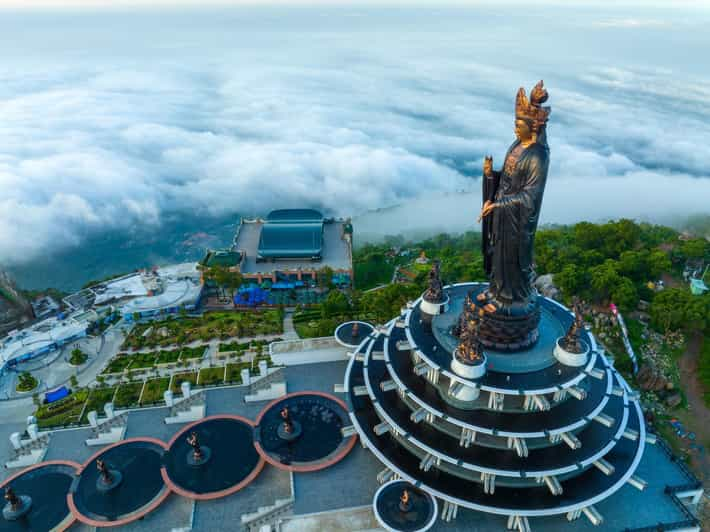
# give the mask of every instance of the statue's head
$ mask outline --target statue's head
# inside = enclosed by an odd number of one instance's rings
[[[516,119],[515,126],[515,133],[518,139],[523,142],[535,141],[538,133],[545,125],[548,119],[550,112],[550,108],[541,106],[548,98],[548,94],[544,86],[542,80],[530,91],[530,98],[527,97],[525,90],[521,87],[518,92],[516,99],[515,112]]]

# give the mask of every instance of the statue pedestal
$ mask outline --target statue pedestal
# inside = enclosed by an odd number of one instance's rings
[[[283,440],[289,442],[293,441],[300,437],[302,433],[302,428],[300,423],[291,419],[292,428],[291,432],[286,432],[284,425],[284,423],[279,424],[277,431],[278,437]]]
[[[19,519],[28,513],[32,506],[32,498],[26,495],[18,495],[19,503],[14,510],[11,504],[7,503],[4,507],[2,513],[4,518],[8,521],[14,521]]]
[[[498,351],[513,352],[524,350],[533,346],[539,338],[538,326],[540,321],[540,311],[537,301],[524,307],[515,307],[511,309],[502,309],[491,313],[483,311],[480,320],[479,340],[484,347]],[[486,302],[482,303],[476,300],[475,305],[481,309]]]
[[[195,456],[194,450],[190,450],[187,455],[186,460],[187,464],[195,467],[200,466],[206,464],[209,460],[211,456],[211,449],[206,446],[201,446],[200,449],[201,454],[199,458]]]
[[[433,302],[429,301],[423,297],[420,304],[420,310],[424,313],[433,316],[439,315],[444,313],[448,311],[449,305],[449,298],[447,295],[444,300],[439,302]]]
[[[106,492],[110,491],[114,489],[120,485],[122,481],[122,475],[119,471],[115,470],[109,470],[109,473],[112,479],[108,482],[105,482],[102,476],[100,474],[96,481],[96,487],[97,491],[102,492]]]
[[[582,340],[580,340],[580,344],[584,347],[583,352],[579,353],[575,353],[568,351],[561,346],[561,342],[565,337],[561,337],[557,339],[553,353],[555,357],[561,364],[573,367],[580,367],[587,364],[589,357],[590,348],[588,344]]]
[[[478,379],[484,376],[486,372],[486,367],[487,357],[484,355],[481,361],[474,363],[460,359],[455,352],[451,365],[451,370],[457,375],[465,379],[470,380]],[[466,408],[463,404],[475,401],[479,398],[480,390],[478,387],[464,385],[449,396],[456,402],[455,406],[462,408]],[[447,397],[443,398],[448,401]]]

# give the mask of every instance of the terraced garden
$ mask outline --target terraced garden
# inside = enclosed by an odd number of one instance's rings
[[[47,405],[41,405],[36,411],[34,415],[37,420],[38,427],[42,429],[79,423],[82,412],[89,395],[89,391],[85,389],[81,389],[65,398]]]
[[[109,374],[122,373],[127,369],[130,371],[150,369],[158,364],[175,363],[191,360],[201,359],[207,347],[201,346],[192,348],[185,347],[177,350],[163,351],[159,351],[144,353],[119,353],[112,359],[101,374]]]
[[[179,318],[173,318],[146,324],[137,324],[123,343],[123,350],[136,350],[144,348],[152,348],[164,346],[188,344],[197,340],[207,341],[216,338],[226,339],[236,337],[247,337],[274,334],[280,334],[282,330],[283,310],[266,310],[264,311],[252,311],[208,312],[201,317]]]

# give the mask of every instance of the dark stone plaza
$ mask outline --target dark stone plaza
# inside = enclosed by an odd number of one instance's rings
[[[273,525],[280,522],[283,530],[357,530],[377,527],[370,509],[365,520],[357,520],[357,509],[370,508],[381,481],[392,477],[377,455],[384,452],[400,460],[414,478],[433,483],[440,478],[454,478],[434,467],[425,474],[419,468],[419,459],[410,458],[391,432],[372,437],[370,450],[356,444],[342,460],[317,471],[297,473],[268,464],[260,469],[252,441],[243,423],[231,421],[230,415],[256,420],[267,403],[244,403],[245,386],[205,391],[207,417],[192,426],[163,423],[170,410],[165,407],[131,411],[128,415],[126,439],[117,446],[101,450],[104,460],[125,475],[121,485],[104,497],[96,491],[97,470],[93,448],[85,446],[88,429],[71,429],[53,433],[44,464],[11,477],[15,471],[4,470],[15,493],[32,496],[32,508],[24,521],[0,521],[0,530],[47,530],[71,525],[70,530],[91,530],[94,526],[75,519],[67,504],[67,493],[72,492],[79,518],[110,524],[106,519],[127,519],[149,510],[145,515],[123,526],[131,530],[168,530],[179,528],[206,531],[223,529],[226,522],[232,530],[259,530],[258,509],[273,506],[274,515],[266,515],[264,522]],[[662,530],[700,530],[676,495],[695,484],[686,469],[672,459],[661,443],[646,446],[634,474],[648,483],[643,492],[623,481],[615,493],[593,505],[605,521],[596,528],[584,516],[570,524],[563,515],[530,518],[533,530],[565,531],[570,530],[659,530],[658,523],[676,524]],[[333,384],[341,381],[349,366],[351,379],[361,362],[340,361],[286,367],[284,373],[290,393],[307,390],[333,394]],[[448,522],[441,519],[445,502],[438,498],[438,516],[432,531],[505,530],[507,517],[459,507],[455,518]],[[213,450],[205,471],[187,468],[186,455],[191,450],[185,439],[192,430],[199,432],[201,442]],[[370,409],[368,396],[354,396],[357,420],[367,414],[375,425],[381,421]],[[541,486],[534,498],[512,497],[522,504],[549,504],[555,497],[545,494],[546,486]],[[453,482],[452,489],[465,485],[471,494],[485,504],[486,498],[475,482]],[[517,491],[499,484],[489,500],[500,503]],[[213,498],[206,497],[231,484],[236,487],[257,470],[255,477],[236,491]],[[497,466],[516,469],[522,460],[511,449],[509,458]],[[562,481],[565,489],[560,502],[581,496],[569,483]],[[169,471],[175,466],[178,472],[169,475],[176,488],[166,488],[160,470]],[[156,438],[164,444],[140,441],[133,443],[134,438]],[[223,452],[229,453],[229,467],[220,466]],[[474,462],[471,445],[466,451],[467,461]],[[134,477],[141,479],[140,486],[133,485]],[[617,467],[614,479],[623,473]]]

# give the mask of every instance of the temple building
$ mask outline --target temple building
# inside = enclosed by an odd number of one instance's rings
[[[232,247],[228,249],[209,251],[200,264],[204,266],[220,265],[240,271],[245,279],[261,284],[266,281],[303,287],[315,284],[318,270],[327,266],[333,270],[333,282],[340,286],[351,286],[353,277],[352,260],[352,226],[349,220],[326,218],[318,211],[310,209],[284,209],[270,212],[265,218],[241,219]]]

